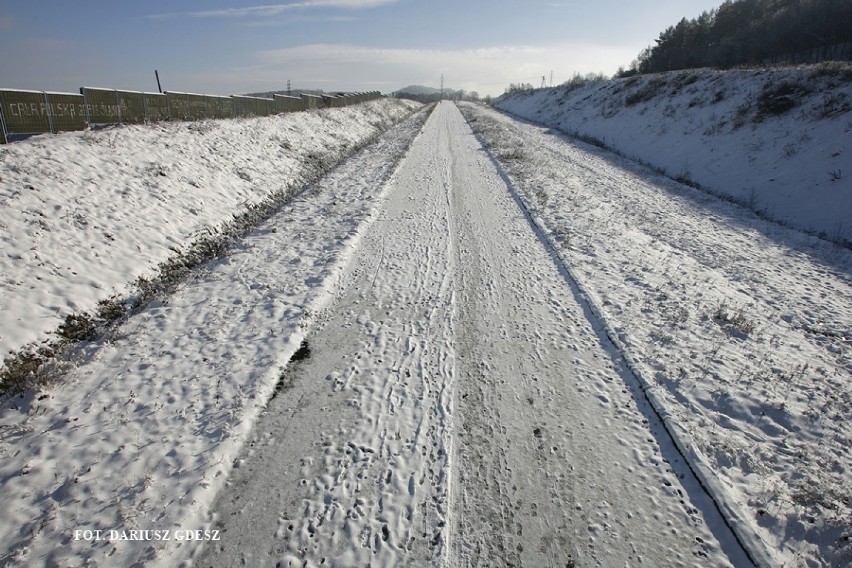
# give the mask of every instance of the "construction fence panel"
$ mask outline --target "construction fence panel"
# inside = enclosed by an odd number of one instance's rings
[[[297,112],[305,109],[303,98],[284,95],[274,95],[274,99],[276,106],[276,112]]]
[[[209,116],[208,111],[208,104],[206,95],[192,94],[186,94],[186,101],[187,109],[186,120],[190,120],[192,121],[205,119]]]
[[[232,98],[234,102],[234,110],[235,116],[252,116],[256,115],[257,109],[256,110],[257,104],[254,97],[234,95]]]
[[[84,87],[79,89],[84,99],[87,119],[90,124],[119,124],[121,121],[121,108],[117,96],[117,92],[114,90]]]
[[[323,108],[322,98],[314,95],[302,94],[301,97],[303,99],[304,103],[305,110],[312,109]]]
[[[186,120],[188,115],[188,97],[187,93],[166,91],[165,95],[167,96],[168,102],[168,118],[171,120]]]
[[[52,131],[47,109],[47,100],[44,92],[26,91],[16,91],[2,89],[0,93],[0,109],[2,109],[4,136],[15,134],[48,133]]]
[[[83,87],[78,94],[4,89],[0,89],[0,120],[3,136],[0,142],[6,142],[9,135],[23,135],[85,129],[88,124],[116,124],[166,120],[197,120],[205,118],[228,118],[236,116],[266,116],[278,113],[324,108],[336,108],[381,98],[378,91],[320,96],[304,94],[298,97],[275,94],[272,99],[237,95],[229,97],[192,94],[180,92],[152,93]]]
[[[146,122],[146,107],[145,100],[146,94],[142,92],[126,91],[116,91],[120,113],[121,122],[125,124],[140,124]]]
[[[145,109],[145,118],[149,121],[163,121],[170,119],[169,108],[169,101],[166,94],[158,93],[143,93],[143,97]]]
[[[238,115],[243,116],[266,116],[276,113],[276,108],[274,99],[258,97],[240,96],[233,96],[236,106],[239,110]]]
[[[155,109],[152,117],[148,114],[147,97],[164,97],[156,93],[144,93],[140,91],[121,91],[110,89],[98,89],[90,87],[81,87],[80,92],[86,105],[86,114],[89,124],[141,124],[148,120],[161,120],[169,116],[163,116]]]
[[[274,99],[270,99],[258,97],[253,97],[254,101],[254,116],[267,116],[271,115],[275,113],[275,104]]]
[[[85,105],[83,96],[79,94],[61,93],[47,93],[48,101],[48,107],[54,133],[64,131],[74,131],[83,130],[87,128]]]
[[[208,117],[213,118],[230,118],[234,116],[234,100],[228,96],[206,96]]]
[[[60,131],[81,130],[86,128],[86,114],[83,96],[78,94],[6,90],[0,90],[0,105],[4,135],[19,134],[55,133]]]

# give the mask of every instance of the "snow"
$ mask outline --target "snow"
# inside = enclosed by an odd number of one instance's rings
[[[312,311],[320,309],[327,279],[333,278],[335,264],[371,206],[375,182],[389,175],[416,130],[416,123],[384,135],[369,151],[382,157],[361,173],[368,182],[323,190],[307,189],[273,220],[246,238],[231,255],[206,267],[175,294],[153,302],[114,333],[83,348],[83,356],[58,384],[3,401],[0,446],[4,522],[0,525],[1,561],[14,564],[77,565],[92,563],[127,566],[142,561],[171,565],[195,543],[176,540],[176,531],[204,529],[202,518],[224,479],[260,408],[265,405],[284,365],[299,346]],[[258,160],[251,172],[260,188],[294,187],[314,170],[282,157],[273,165],[255,156],[257,146],[265,140],[287,140],[300,156],[324,151],[324,142],[341,154],[344,147],[377,133],[379,125],[401,118],[419,105],[386,101],[299,116],[216,123],[156,125],[133,130],[138,140],[123,160],[137,154],[143,162],[167,144],[176,150],[172,168],[206,181],[221,175],[220,192],[211,194],[211,205],[197,193],[192,204],[200,210],[219,211],[220,221],[234,211],[214,204],[229,199],[225,179],[238,186],[232,165]],[[182,210],[162,204],[158,215],[172,217],[149,235],[123,229],[119,237],[150,243],[165,242],[197,225],[180,222]],[[58,157],[56,148],[85,149],[86,140],[69,142],[61,137],[6,149],[30,171],[35,147]],[[122,196],[109,190],[127,183],[128,168],[101,184],[106,195],[84,202],[91,217]],[[170,541],[124,541],[111,538],[110,530],[171,530]],[[7,274],[35,284],[44,271],[37,262],[15,264]],[[67,254],[91,234],[70,224],[55,223],[53,233],[64,229]],[[74,286],[56,286],[57,301],[82,303]],[[120,135],[126,145],[135,138],[120,130],[89,133],[97,141]],[[224,157],[189,150],[206,147],[217,139]],[[79,531],[102,530],[103,541],[86,540]],[[136,250],[116,237],[117,257]],[[128,217],[132,223],[150,223],[151,216]],[[179,201],[185,186],[178,184],[170,198]],[[36,295],[25,290],[16,297],[21,303]],[[47,185],[53,178],[35,179],[31,172],[29,182]],[[103,273],[90,268],[78,272],[103,277]],[[14,170],[18,163],[7,159],[6,165]],[[131,264],[145,268],[142,257]],[[209,139],[218,130],[224,138]],[[232,154],[225,147],[242,149]]]
[[[270,404],[215,511],[215,524],[228,539],[209,547],[196,563],[205,566],[323,566],[622,565],[723,566],[747,563],[702,492],[644,403],[635,401],[639,388],[592,320],[520,211],[512,194],[452,103],[440,103],[386,188],[372,220],[361,227],[357,254],[343,267],[332,298],[307,335],[312,355],[290,367],[285,389]]]
[[[687,180],[753,209],[771,219],[829,237],[837,242],[852,240],[852,170],[849,166],[852,146],[852,69],[842,64],[829,73],[831,66],[728,71],[694,70],[559,87],[500,97],[495,106],[515,115],[603,145],[627,157],[650,165],[670,177]],[[779,116],[762,111],[761,102],[785,83],[807,91],[790,96],[794,107]]]
[[[216,232],[224,222],[277,194],[298,188],[339,158],[377,134],[381,127],[404,116],[416,103],[384,100],[348,108],[280,115],[270,119],[256,118],[214,121],[157,123],[149,126],[129,126],[89,132],[39,136],[0,148],[0,205],[3,209],[0,232],[0,354],[4,357],[27,346],[44,342],[68,314],[94,311],[99,301],[129,293],[128,285],[140,276],[152,276],[157,266],[201,236]]]
[[[621,109],[623,143],[615,119],[585,120],[583,133],[679,175],[683,167],[670,153],[687,146],[703,157],[715,143],[713,162],[690,161],[690,175],[705,191],[676,183],[650,167],[477,105],[460,105],[473,134],[450,103],[424,109],[379,137],[380,130],[420,107],[412,102],[376,101],[365,105],[270,118],[164,124],[38,137],[2,148],[2,282],[0,332],[4,353],[45,342],[67,314],[93,310],[100,300],[133,294],[132,281],[273,195],[292,195],[284,207],[220,258],[201,266],[171,294],[160,296],[98,340],[82,342],[56,382],[3,400],[0,408],[1,562],[13,565],[322,565],[431,565],[576,563],[580,565],[749,565],[745,552],[765,565],[841,566],[850,559],[850,514],[852,251],[710,195],[731,189],[698,170],[740,171],[743,139],[799,128],[830,145],[817,152],[805,141],[788,159],[814,151],[794,169],[765,148],[754,150],[748,170],[766,175],[776,161],[780,180],[809,179],[843,167],[829,153],[848,154],[847,113],[818,119],[795,112],[711,136],[675,137],[643,157],[657,135],[639,141],[642,113]],[[849,217],[845,175],[812,191],[835,189],[827,206],[790,181],[786,194],[756,183],[753,204],[794,202],[785,223],[831,233],[831,215]],[[668,132],[686,129],[681,95],[675,95]],[[375,137],[372,143],[306,188],[329,165]],[[527,104],[546,123],[551,108],[517,98],[514,111]],[[733,100],[738,73],[716,77]],[[185,538],[197,529],[220,538],[205,545]],[[606,106],[599,84],[582,95]],[[757,91],[767,76],[753,71]],[[594,112],[574,103],[574,115]]]
[[[741,538],[768,551],[775,565],[843,565],[850,556],[850,449],[852,442],[850,332],[852,325],[851,255],[850,250],[762,219],[746,209],[664,177],[649,168],[584,143],[563,138],[547,128],[517,122],[501,114],[465,106],[467,117],[497,159],[603,322],[667,420],[686,453],[694,455],[694,466],[704,472]],[[844,194],[838,194],[839,210],[844,206]]]

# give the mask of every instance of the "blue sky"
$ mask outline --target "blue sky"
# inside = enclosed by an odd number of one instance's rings
[[[633,1],[605,0],[292,0],[276,2],[224,0],[0,0],[0,88],[47,90],[76,92],[80,86],[157,91],[154,69],[159,69],[163,89],[222,95],[284,89],[289,78],[294,88],[317,88],[329,91],[391,91],[413,83],[438,87],[442,73],[448,87],[497,96],[511,83],[540,84],[542,74],[560,84],[577,72],[614,73],[621,64],[625,66],[667,26],[717,6],[722,0],[655,0]]]

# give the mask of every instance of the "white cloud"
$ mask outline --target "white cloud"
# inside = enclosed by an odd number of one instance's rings
[[[569,79],[575,73],[603,72],[609,74],[635,57],[635,48],[619,48],[588,44],[498,46],[469,49],[421,49],[381,48],[342,44],[311,44],[280,49],[262,51],[256,54],[256,64],[244,68],[229,70],[227,74],[204,77],[205,83],[211,85],[226,81],[242,91],[280,89],[289,78],[294,85],[303,88],[315,87],[330,90],[374,90],[391,91],[409,84],[421,84],[438,87],[443,73],[446,86],[456,89],[474,90],[482,94],[499,94],[511,83],[530,83],[538,87],[544,75],[549,83],[551,70],[556,84]]]
[[[316,16],[301,15],[288,17],[286,20],[279,18],[269,18],[253,20],[246,20],[239,25],[246,28],[263,28],[286,27],[308,23],[349,23],[362,21],[362,18],[351,16]]]
[[[295,2],[253,6],[215,10],[211,10],[180,13],[161,14],[149,16],[150,19],[163,19],[175,17],[188,16],[200,18],[221,17],[239,18],[244,17],[270,17],[297,10],[321,8],[366,9],[394,3],[399,0],[301,0]]]

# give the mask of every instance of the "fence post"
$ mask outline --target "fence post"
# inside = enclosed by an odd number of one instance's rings
[[[118,118],[118,122],[121,126],[122,123],[122,119],[120,103],[119,98],[118,90],[114,90],[114,96],[116,104],[116,110]]]
[[[49,129],[52,134],[55,134],[51,109],[49,102],[49,98],[47,92],[43,92],[46,110],[48,118]]]
[[[83,86],[80,89],[80,94],[83,95],[83,104],[85,115],[85,120],[87,125],[90,125],[91,121],[91,114],[87,90]]]
[[[7,143],[7,130],[2,108],[2,104],[0,104],[0,127],[2,127],[2,135],[3,133],[2,143],[5,144]]]

